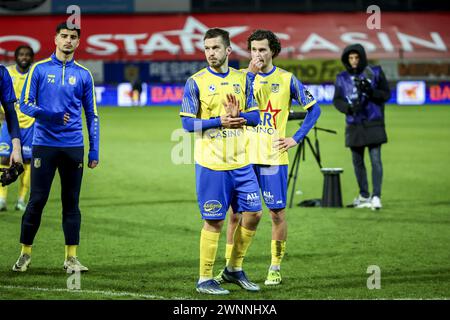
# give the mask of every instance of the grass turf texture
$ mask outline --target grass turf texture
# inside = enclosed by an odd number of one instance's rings
[[[269,289],[263,285],[270,259],[271,221],[266,209],[255,238],[243,265],[250,278],[260,284],[263,289],[258,293],[248,293],[234,285],[223,285],[232,292],[226,297],[205,296],[195,292],[198,270],[198,254],[200,230],[202,225],[196,201],[193,165],[174,165],[171,161],[172,148],[178,143],[170,140],[173,130],[180,127],[177,107],[150,108],[100,108],[101,130],[101,165],[95,170],[85,169],[80,205],[82,214],[81,243],[78,252],[81,262],[90,268],[90,272],[81,276],[81,293],[65,292],[67,276],[62,269],[64,254],[64,240],[61,225],[60,185],[57,174],[33,249],[32,264],[27,273],[14,273],[10,270],[18,255],[21,214],[13,210],[17,187],[17,183],[11,187],[8,202],[9,211],[0,213],[0,299],[165,299],[181,298],[198,299],[335,299],[450,298],[450,174],[447,166],[450,161],[450,106],[401,107],[389,105],[385,110],[389,143],[381,148],[384,168],[383,195],[383,209],[379,212],[363,209],[302,208],[295,206],[287,212],[289,231],[286,255],[282,264],[283,286]],[[341,182],[344,204],[350,203],[358,193],[349,150],[344,147],[344,117],[331,106],[324,106],[318,126],[339,131],[337,135],[319,132],[323,167],[343,167]],[[321,197],[323,178],[308,148],[305,161],[301,163],[296,189],[304,194],[295,194],[294,205],[302,200]],[[378,265],[381,269],[381,290],[368,290],[366,286],[368,265]],[[214,274],[224,266],[225,232],[222,231]],[[299,125],[297,120],[288,124],[288,133],[293,133]],[[366,153],[366,164],[371,166]],[[290,150],[291,160],[295,150]]]

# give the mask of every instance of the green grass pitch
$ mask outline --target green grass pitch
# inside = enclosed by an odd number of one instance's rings
[[[101,165],[95,170],[85,169],[80,205],[82,213],[81,243],[78,252],[81,262],[90,267],[90,272],[81,276],[81,292],[66,292],[67,274],[63,272],[64,241],[61,225],[60,184],[56,177],[34,245],[32,264],[28,272],[19,274],[9,271],[18,256],[21,214],[13,210],[17,186],[11,186],[8,201],[9,211],[0,213],[0,299],[217,299],[196,293],[195,288],[198,272],[199,235],[202,224],[196,201],[193,164],[176,165],[171,162],[172,149],[179,142],[171,141],[172,132],[181,126],[177,107],[131,108],[99,108],[101,127]],[[247,274],[262,287],[260,293],[248,293],[233,285],[225,284],[232,294],[219,299],[369,299],[450,298],[450,148],[450,106],[401,106],[390,105],[385,108],[389,143],[381,148],[384,167],[383,194],[383,209],[379,212],[363,209],[301,208],[295,205],[302,200],[321,197],[323,178],[309,150],[300,166],[293,208],[287,211],[289,229],[286,255],[282,265],[283,286],[268,289],[263,284],[270,261],[270,218],[266,210],[244,264]],[[357,191],[349,150],[344,147],[344,117],[331,106],[324,106],[317,126],[339,131],[337,135],[319,132],[320,144],[324,167],[341,167],[345,170],[341,177],[344,204],[351,202]],[[366,286],[370,264],[381,268],[381,289],[369,290]],[[224,266],[225,231],[221,237],[214,273]],[[288,124],[288,134],[297,130],[298,120]],[[291,160],[295,150],[290,150]],[[366,164],[370,165],[366,154]]]

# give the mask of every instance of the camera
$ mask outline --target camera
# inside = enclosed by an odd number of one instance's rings
[[[370,96],[372,92],[372,82],[370,79],[355,77],[354,80],[355,87],[356,87],[358,92],[358,96]]]

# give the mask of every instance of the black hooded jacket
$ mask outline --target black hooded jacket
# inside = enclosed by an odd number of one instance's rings
[[[354,44],[346,47],[342,53],[341,60],[346,70],[338,75],[335,85],[335,91],[333,103],[338,110],[346,115],[347,124],[346,129],[346,137],[345,141],[347,147],[356,147],[386,143],[387,137],[385,129],[384,114],[384,103],[390,99],[390,90],[385,75],[379,66],[372,67],[368,65],[366,53],[363,46],[359,44]],[[342,86],[355,86],[353,78],[371,78],[375,70],[378,70],[378,76],[373,79],[371,96],[363,98],[359,97],[356,99],[362,107],[358,109],[354,108],[355,101],[350,102],[348,96],[344,96]],[[359,54],[359,62],[356,68],[352,68],[349,62],[349,56],[353,51]],[[374,112],[380,115],[377,117],[371,117]]]

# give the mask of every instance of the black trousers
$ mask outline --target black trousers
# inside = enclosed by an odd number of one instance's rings
[[[83,165],[84,147],[59,147],[33,146],[31,168],[31,185],[29,202],[22,218],[20,243],[28,245],[32,245],[34,239],[40,225],[42,213],[47,201],[56,170],[58,168],[61,184],[62,216],[62,226],[64,233],[66,245],[79,245],[79,239],[81,217],[79,206],[79,198],[83,172]]]
[[[371,197],[368,188],[368,183],[365,163],[364,162],[364,153],[365,147],[351,147],[354,169],[360,191],[360,195],[364,197]],[[372,178],[373,190],[372,195],[374,196],[381,197],[381,192],[383,172],[381,156],[381,145],[370,145],[368,146],[372,169]]]

